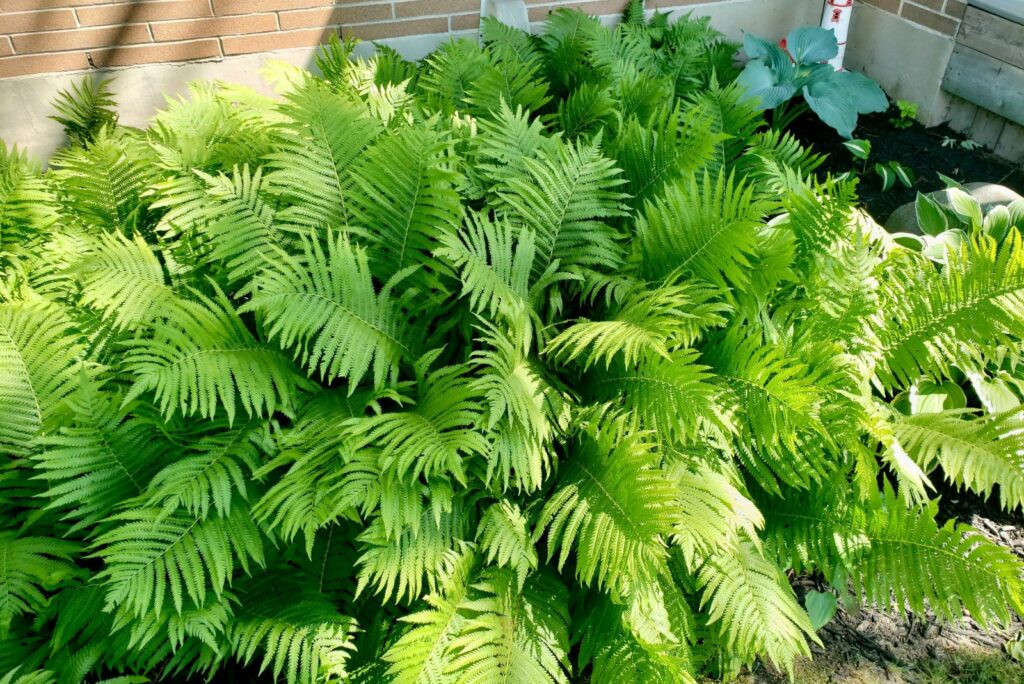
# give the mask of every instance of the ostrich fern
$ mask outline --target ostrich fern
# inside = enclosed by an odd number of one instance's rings
[[[1024,504],[1020,397],[1024,320],[1024,225],[997,240],[979,229],[940,264],[897,246],[858,214],[853,183],[815,174],[821,159],[786,133],[771,130],[733,85],[732,46],[703,21],[646,16],[636,1],[613,30],[579,13],[556,11],[539,37],[485,20],[482,43],[453,41],[417,65],[384,48],[370,59],[353,60],[352,44],[332,43],[317,60],[320,76],[278,65],[279,100],[229,85],[197,84],[141,130],[118,127],[103,85],[87,85],[63,96],[57,108],[73,140],[44,173],[16,151],[0,146],[0,677],[4,684],[210,678],[239,667],[252,681],[446,683],[693,682],[703,675],[725,676],[760,658],[788,672],[817,637],[786,572],[818,572],[835,593],[878,606],[997,624],[1024,610],[1021,561],[964,524],[943,521],[928,493],[939,476],[1016,509]],[[978,390],[980,406],[943,408],[914,399],[923,389],[966,380]]]

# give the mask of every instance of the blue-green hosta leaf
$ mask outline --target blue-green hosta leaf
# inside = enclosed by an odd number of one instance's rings
[[[808,85],[803,88],[804,97],[808,105],[821,119],[825,123],[835,129],[843,137],[850,138],[857,121],[857,113],[849,93],[833,80],[829,79],[815,82]]]
[[[819,27],[803,26],[790,31],[786,40],[786,48],[798,64],[803,64],[823,62],[834,58],[838,53],[838,43],[833,29],[824,29]]]
[[[828,80],[834,83],[840,88],[847,93],[857,113],[861,114],[885,111],[888,107],[888,101],[884,93],[875,81],[860,73],[849,71],[836,71],[829,76]]]

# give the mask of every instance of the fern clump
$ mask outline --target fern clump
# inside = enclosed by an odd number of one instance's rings
[[[278,65],[279,99],[227,85],[196,85],[141,130],[117,127],[102,86],[87,85],[59,102],[72,142],[44,172],[17,152],[0,147],[0,670],[6,683],[202,678],[241,667],[247,679],[290,682],[692,682],[702,675],[727,676],[760,658],[787,672],[817,638],[807,611],[786,580],[789,571],[819,573],[834,593],[887,608],[998,625],[1024,610],[1021,561],[964,524],[939,519],[932,481],[939,476],[1016,508],[1024,504],[1021,439],[1024,244],[1019,223],[996,236],[979,229],[937,262],[898,246],[857,211],[854,181],[818,176],[820,157],[766,123],[735,85],[731,45],[702,21],[646,17],[637,1],[614,30],[580,13],[556,11],[539,37],[485,21],[482,42],[451,42],[417,65],[388,50],[354,61],[351,44],[332,43],[318,60],[319,75]]]

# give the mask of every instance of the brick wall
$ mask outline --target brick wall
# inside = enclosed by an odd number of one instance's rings
[[[965,0],[863,0],[867,4],[872,5],[882,10],[899,16],[909,21],[946,35],[955,35],[966,10],[967,4]]]
[[[323,42],[332,34],[369,40],[473,30],[479,26],[480,0],[0,0],[0,78],[55,72],[166,62],[217,60],[226,56],[314,46]],[[528,0],[530,21],[541,21],[548,12],[558,7],[576,7],[595,15],[620,14],[628,0]],[[649,0],[648,8],[677,7],[708,0]]]

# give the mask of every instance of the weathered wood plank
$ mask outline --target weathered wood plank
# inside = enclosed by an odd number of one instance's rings
[[[1013,162],[1024,162],[1024,128],[1011,123],[1007,123],[995,148],[995,153]]]
[[[979,109],[971,127],[969,138],[982,145],[989,150],[994,150],[1005,126],[1008,122],[1003,117],[983,109]]]
[[[945,73],[942,88],[1018,124],[1024,124],[1024,69],[1001,61],[959,43],[954,49]]]
[[[974,7],[968,7],[957,36],[957,42],[985,54],[1018,67],[1024,68],[1024,26]]]

